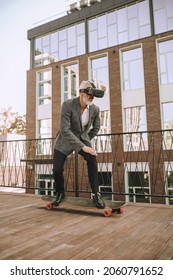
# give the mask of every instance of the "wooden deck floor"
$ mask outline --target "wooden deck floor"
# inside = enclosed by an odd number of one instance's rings
[[[0,260],[6,260],[11,259],[15,260],[19,259],[42,260],[54,259],[59,260],[73,259],[78,260],[92,259],[97,260],[103,259],[108,260],[129,260],[140,259],[144,260],[159,259],[173,259],[173,206],[140,204],[129,204],[125,205],[123,214],[105,218],[98,214],[75,211],[71,212],[66,210],[48,211],[44,208],[45,202],[36,196],[32,195],[9,193],[0,192]]]

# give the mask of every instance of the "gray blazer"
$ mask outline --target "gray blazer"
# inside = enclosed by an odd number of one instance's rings
[[[79,152],[84,145],[91,146],[90,140],[96,136],[100,128],[100,124],[99,109],[96,105],[92,104],[89,108],[89,120],[87,125],[84,131],[82,131],[82,127],[80,107],[79,97],[65,101],[62,105],[60,124],[60,129],[57,135],[55,143],[55,149],[61,152],[66,155],[68,155],[74,151]]]

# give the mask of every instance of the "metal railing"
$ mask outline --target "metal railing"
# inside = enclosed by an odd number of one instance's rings
[[[161,203],[173,204],[173,130],[164,130],[160,131],[150,131],[124,133],[104,134],[98,135],[92,142],[93,147],[98,151],[98,171],[100,191],[106,196],[116,199],[136,202]],[[53,149],[55,139],[35,139],[8,141],[0,141],[0,187],[5,187],[20,188],[29,193],[46,194],[53,194],[54,184],[52,169]],[[77,195],[80,193],[89,193],[91,191],[88,180],[86,163],[80,155],[74,153],[67,157],[64,170],[66,191],[73,192]]]

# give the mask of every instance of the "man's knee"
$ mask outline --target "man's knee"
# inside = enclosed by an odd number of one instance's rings
[[[93,167],[96,166],[97,166],[97,161],[95,156],[91,155],[89,155],[86,160],[88,165],[92,165]]]

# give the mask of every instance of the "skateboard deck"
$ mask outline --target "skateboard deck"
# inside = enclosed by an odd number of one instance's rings
[[[100,209],[95,206],[95,204],[91,198],[78,197],[74,197],[66,196],[65,197],[62,202],[58,205],[55,205],[52,201],[55,197],[56,196],[45,195],[40,198],[45,201],[49,201],[49,203],[47,203],[45,207],[47,210],[51,210],[55,208],[70,208],[74,209],[74,206],[85,208],[89,209],[93,211],[96,211],[103,214],[106,217],[108,217],[112,215],[113,213],[118,214],[122,214],[123,212],[123,208],[122,206],[126,203],[121,201],[116,202],[116,201],[107,200],[103,199],[105,204],[105,208],[104,209]]]

